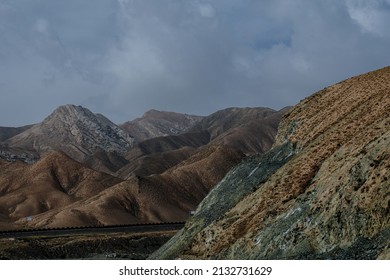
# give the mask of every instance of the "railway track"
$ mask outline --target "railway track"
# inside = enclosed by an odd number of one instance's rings
[[[174,222],[170,223],[157,223],[141,224],[119,225],[105,226],[83,227],[54,228],[23,229],[19,230],[0,231],[0,238],[9,238],[28,237],[51,236],[74,235],[83,234],[106,233],[119,233],[121,232],[126,233],[149,232],[159,231],[174,230],[178,230],[184,227],[185,222]]]

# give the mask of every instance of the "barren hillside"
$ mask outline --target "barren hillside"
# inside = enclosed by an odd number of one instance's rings
[[[247,259],[382,259],[389,259],[390,219],[390,67],[355,77],[326,88],[305,99],[283,117],[274,147],[263,156],[245,161],[234,168],[209,194],[201,203],[195,215],[187,224],[184,229],[155,254],[152,258]]]

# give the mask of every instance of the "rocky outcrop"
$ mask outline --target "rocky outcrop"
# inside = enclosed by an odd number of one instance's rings
[[[154,254],[152,258],[243,259],[389,259],[390,221],[390,179],[390,67],[355,77],[326,88],[302,101],[283,117],[274,146],[265,156],[242,163],[235,168],[216,186],[199,206],[194,216],[176,236]],[[233,186],[240,193],[232,196],[229,190]]]
[[[30,151],[22,149],[3,147],[0,146],[0,160],[3,160],[11,162],[20,161],[31,164],[35,162],[39,159],[39,154],[33,151]]]

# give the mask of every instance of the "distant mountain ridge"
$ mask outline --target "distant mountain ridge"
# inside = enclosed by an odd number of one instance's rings
[[[121,124],[120,127],[129,133],[134,138],[136,142],[141,142],[145,140],[157,137],[175,135],[181,134],[185,132],[195,124],[200,121],[204,117],[199,116],[177,113],[173,112],[159,111],[154,109],[148,111],[140,118]]]
[[[203,148],[209,146],[224,146],[248,155],[260,154],[267,150],[271,147],[275,137],[278,124],[283,114],[288,111],[288,108],[277,111],[267,108],[258,107],[256,108],[230,108],[224,109],[203,118],[188,129],[183,134],[148,139],[137,144],[129,151],[125,157],[130,163],[121,168],[119,173],[122,178],[131,171],[139,175],[143,175],[156,173],[160,173],[186,159]],[[150,166],[150,169],[146,165]]]
[[[274,140],[279,122],[281,118],[291,107],[284,108],[278,111],[268,108],[257,107],[247,108],[236,108],[232,107],[218,111],[202,119],[191,128],[188,132],[207,131],[210,136],[210,142],[215,145],[219,144],[237,148],[248,155],[259,154],[269,149]]]
[[[138,142],[126,131],[99,114],[95,114],[82,106],[66,105],[58,108],[42,122],[27,128],[0,143],[0,157],[9,161],[0,161],[0,179],[3,183],[0,193],[0,200],[6,203],[0,222],[3,227],[54,227],[82,225],[91,225],[173,221],[183,221],[217,182],[234,166],[249,154],[262,153],[271,147],[275,136],[278,123],[284,112],[265,108],[228,108],[206,117],[191,116],[183,114],[151,110],[133,124],[139,128],[143,122],[148,124]],[[104,187],[100,187],[97,180],[104,180]],[[161,133],[166,136],[148,138]],[[18,160],[31,163],[26,165]],[[30,184],[25,183],[32,177]],[[145,134],[148,139],[142,140]],[[98,184],[94,192],[94,184]],[[16,196],[14,190],[19,189]]]
[[[19,134],[28,129],[31,128],[32,125],[25,125],[27,126],[17,127],[0,127],[0,142],[4,141],[18,134]]]

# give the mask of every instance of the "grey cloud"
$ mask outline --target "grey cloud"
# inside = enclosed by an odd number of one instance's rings
[[[102,113],[119,123],[136,117],[152,108],[200,114],[207,114],[227,106],[266,106],[276,108],[294,104],[313,92],[350,76],[388,65],[388,52],[390,41],[386,28],[389,24],[389,0],[362,1],[358,0],[294,1],[248,0],[244,1],[228,0],[81,0],[22,0],[8,1],[0,0],[0,95],[3,101],[0,105],[0,125],[20,125],[40,120],[57,106],[66,103],[80,104]]]

